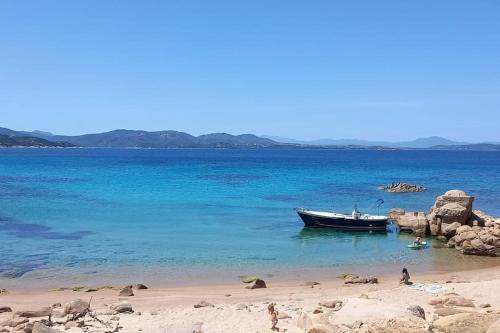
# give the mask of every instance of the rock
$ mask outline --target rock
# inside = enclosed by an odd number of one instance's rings
[[[260,279],[256,279],[249,285],[244,288],[248,289],[252,289],[267,288],[265,281]]]
[[[62,331],[55,329],[51,328],[47,326],[40,322],[36,322],[33,324],[32,333],[59,333]]]
[[[377,284],[378,282],[378,278],[374,277],[359,277],[355,278],[351,277],[349,277],[345,279],[344,284],[369,284],[367,283],[373,284]]]
[[[445,236],[446,238],[450,238],[454,236],[455,236],[456,232],[457,229],[462,226],[459,222],[455,222],[451,223],[442,223],[441,226],[441,231],[444,237]]]
[[[74,327],[79,327],[80,325],[80,323],[76,321],[68,321],[70,322],[66,322],[64,326],[66,330],[71,328]]]
[[[418,235],[422,236],[426,234],[429,224],[429,222],[424,212],[407,212],[402,215],[397,215],[394,217],[394,221],[398,226],[401,231],[405,231],[412,232]]]
[[[332,301],[320,302],[319,305],[323,307],[330,308],[334,308],[338,307],[338,304],[340,304],[340,308],[342,306],[343,302],[339,300],[336,300]]]
[[[0,306],[0,313],[11,312],[12,312],[12,309],[10,307],[6,306]]]
[[[58,302],[56,304],[55,302],[52,306],[53,309],[57,308],[61,308],[62,306],[62,304]]]
[[[119,296],[124,296],[128,297],[130,296],[134,296],[133,289],[132,291],[132,286],[126,286],[119,292]]]
[[[426,190],[424,187],[409,183],[393,183],[391,184],[379,187],[382,190],[384,190],[391,193],[399,193],[418,192],[422,192]]]
[[[136,284],[132,287],[135,289],[140,290],[144,290],[149,288],[143,284]]]
[[[344,273],[339,275],[338,274],[337,278],[345,279],[350,278],[358,278],[359,276],[355,274],[349,273]]]
[[[450,333],[471,333],[486,332],[487,328],[493,324],[498,319],[498,315],[494,314],[485,314],[470,312],[466,313],[462,313],[441,317],[433,322],[432,326],[433,326],[434,331],[439,330],[439,332]]]
[[[314,314],[318,314],[323,313],[323,310],[320,308],[318,308],[314,310],[313,313]]]
[[[433,236],[438,236],[443,234],[442,225],[443,223],[448,224],[452,224],[456,221],[462,225],[467,223],[472,216],[472,204],[474,200],[474,197],[467,196],[463,191],[457,190],[452,190],[447,192],[443,195],[438,197],[435,202],[428,215],[430,226],[430,231]]]
[[[20,317],[29,318],[44,317],[49,316],[52,312],[52,308],[48,307],[46,307],[38,310],[18,311],[15,314],[15,315]]]
[[[405,215],[405,210],[401,208],[393,208],[389,211],[388,215],[389,219],[394,220],[395,220],[400,216]]]
[[[497,320],[497,321],[490,325],[487,330],[486,333],[500,333],[500,320]]]
[[[127,302],[120,302],[110,305],[110,309],[117,313],[132,313],[134,312],[131,305]]]
[[[408,306],[408,311],[417,317],[422,318],[424,321],[425,319],[425,312],[423,308],[421,306],[417,305],[413,305],[409,307]]]
[[[212,307],[214,307],[214,304],[207,302],[204,300],[201,301],[197,304],[194,305],[194,308]]]
[[[7,289],[1,288],[0,289],[0,295],[5,295],[9,293]]]
[[[478,306],[481,308],[488,308],[492,306],[488,303],[483,303]]]
[[[335,330],[335,331],[330,328],[321,326],[315,326],[311,328],[306,332],[309,333],[336,333],[339,331]]]
[[[312,287],[320,284],[320,283],[313,281],[307,281],[309,282],[305,282],[300,285],[303,286]]]
[[[308,314],[304,312],[301,312],[297,320],[297,327],[301,328],[299,329],[307,330],[311,328],[313,324],[312,320]]]
[[[441,317],[448,316],[460,313],[466,313],[467,311],[462,310],[454,308],[447,307],[444,307],[437,309],[433,312],[437,315]]]
[[[64,311],[65,314],[75,314],[84,312],[85,310],[89,308],[89,303],[81,299],[77,299],[65,304]]]

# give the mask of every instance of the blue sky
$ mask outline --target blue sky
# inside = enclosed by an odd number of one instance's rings
[[[38,129],[64,134],[76,134],[121,128],[155,130],[174,129],[196,134],[215,132],[270,134],[301,139],[332,138],[352,138],[386,140],[403,140],[433,135],[468,141],[500,141],[500,2],[496,1],[232,1],[42,1],[4,0],[0,3],[0,126],[23,130]]]

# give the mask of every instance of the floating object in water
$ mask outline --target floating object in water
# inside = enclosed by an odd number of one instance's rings
[[[428,242],[424,241],[420,243],[413,242],[415,243],[409,244],[407,246],[408,248],[415,249],[421,249],[426,247]]]

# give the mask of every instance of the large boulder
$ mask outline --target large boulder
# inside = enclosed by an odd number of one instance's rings
[[[449,333],[471,333],[486,332],[489,326],[491,326],[497,319],[498,321],[499,314],[485,314],[472,312],[470,313],[462,313],[441,317],[433,322],[432,325],[434,329],[440,332]]]
[[[426,235],[429,223],[429,222],[424,212],[406,212],[403,214],[392,214],[393,219],[400,229],[402,231],[409,231],[421,236]]]
[[[76,299],[66,304],[64,308],[64,313],[67,314],[75,314],[84,312],[85,310],[89,308],[89,303],[85,301],[80,299]]]
[[[437,236],[442,235],[452,237],[453,233],[448,232],[444,235],[442,228],[443,223],[447,229],[451,223],[457,222],[463,225],[469,223],[472,217],[472,204],[474,200],[474,197],[468,196],[462,190],[451,190],[437,198],[427,217],[428,217],[430,225],[430,231],[432,235]]]
[[[61,331],[47,326],[40,322],[35,322],[33,325],[32,329],[32,333],[60,333]]]

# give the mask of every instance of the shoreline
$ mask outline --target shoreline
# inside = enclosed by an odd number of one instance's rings
[[[342,279],[317,280],[318,286],[302,285],[307,281],[268,282],[265,289],[248,290],[244,283],[186,287],[152,288],[145,290],[134,290],[135,296],[129,297],[118,296],[118,289],[91,292],[75,291],[55,291],[24,289],[11,290],[9,294],[0,296],[0,303],[17,311],[36,310],[57,303],[64,304],[76,299],[89,300],[92,296],[92,306],[103,320],[111,318],[109,306],[119,301],[129,303],[134,310],[135,314],[119,314],[119,321],[123,329],[119,332],[137,332],[139,328],[146,332],[170,333],[192,332],[192,327],[197,323],[203,323],[203,333],[218,332],[270,332],[267,314],[267,304],[273,302],[277,304],[278,311],[289,314],[291,318],[281,319],[278,326],[286,328],[289,333],[306,331],[296,326],[301,315],[305,313],[312,318],[313,324],[321,322],[326,325],[343,325],[347,327],[360,320],[370,325],[392,318],[413,325],[428,325],[433,319],[437,309],[428,304],[429,300],[450,292],[474,300],[475,308],[453,307],[483,315],[500,316],[500,266],[480,269],[429,274],[417,274],[410,272],[415,283],[436,283],[447,288],[446,292],[434,294],[412,289],[398,282],[399,274],[389,274],[379,277],[379,284],[345,285]],[[322,307],[322,314],[312,314],[320,302],[331,301],[336,299],[341,300],[345,306],[338,312]],[[427,320],[416,323],[406,309],[409,305],[419,305],[425,310]],[[203,300],[214,305],[196,309],[194,305]],[[400,328],[391,332],[424,332],[425,330],[405,330]],[[2,313],[0,317],[0,322],[12,314]],[[480,304],[490,304],[489,308],[481,308]],[[355,330],[347,330],[344,332],[358,332]],[[75,329],[68,332],[80,332]]]

